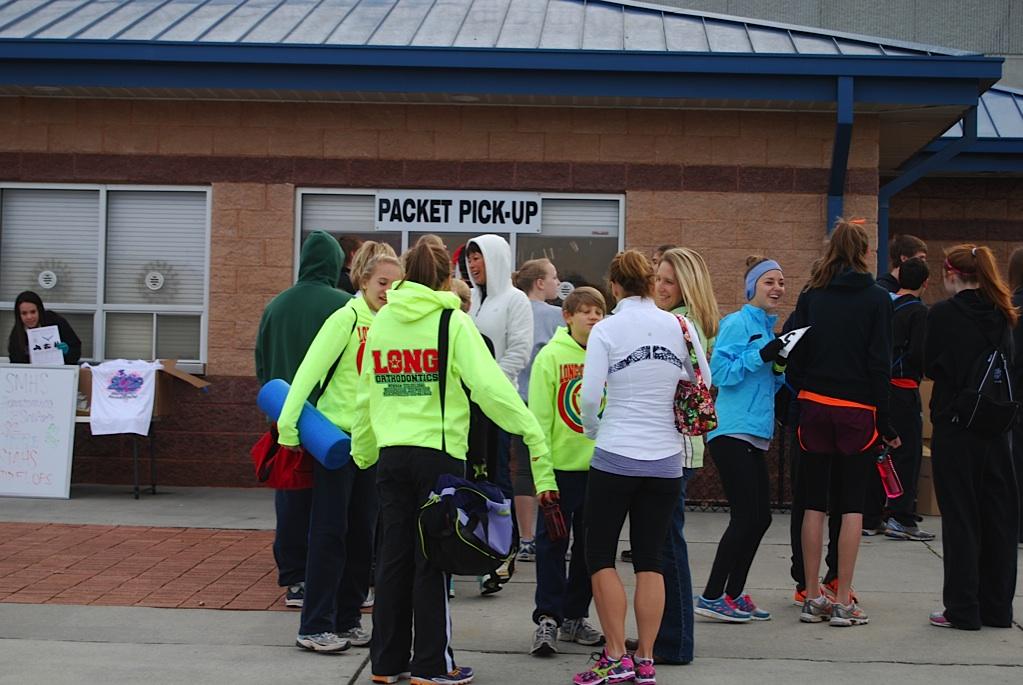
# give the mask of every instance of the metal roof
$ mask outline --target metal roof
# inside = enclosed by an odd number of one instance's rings
[[[981,94],[978,107],[977,135],[979,139],[1023,139],[1023,91],[1000,86],[996,86]],[[962,123],[957,123],[944,134],[942,138],[957,138],[962,136]]]
[[[0,39],[42,39],[247,44],[505,48],[801,55],[891,56],[970,55],[963,51],[681,9],[624,0],[13,0],[0,3]]]

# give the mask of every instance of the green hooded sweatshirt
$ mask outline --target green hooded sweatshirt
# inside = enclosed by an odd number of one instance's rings
[[[588,471],[596,442],[584,436],[579,410],[579,397],[586,349],[573,339],[565,327],[559,327],[551,339],[538,353],[533,363],[529,384],[529,408],[537,418],[551,448],[550,453],[530,462],[537,493],[558,490],[554,470],[567,471]]]
[[[335,288],[344,260],[344,255],[337,241],[327,233],[318,230],[309,236],[302,248],[298,280],[295,285],[276,296],[265,309],[260,322],[255,345],[255,357],[256,375],[261,385],[276,377],[291,383],[301,362],[313,340],[328,317],[347,303],[352,296]]]
[[[375,314],[362,296],[351,300],[328,318],[312,343],[296,374],[278,421],[279,443],[288,446],[299,445],[297,423],[304,401],[325,379],[326,375],[340,356],[340,361],[328,387],[324,388],[316,405],[319,411],[345,432],[350,434],[353,421],[355,396],[361,368],[363,344]]]
[[[495,361],[470,317],[460,310],[459,297],[448,291],[436,291],[414,282],[405,282],[388,293],[388,304],[379,311],[367,336],[352,433],[352,455],[358,466],[363,467],[376,463],[380,448],[392,446],[416,446],[441,450],[443,445],[452,457],[464,460],[467,448],[470,408],[462,383],[468,387],[471,397],[494,422],[511,434],[522,435],[532,457],[543,456],[548,451],[545,439],[535,418],[527,409],[514,386]],[[439,317],[442,309],[453,309],[450,321],[445,410],[442,426],[439,396],[439,362],[438,347]]]

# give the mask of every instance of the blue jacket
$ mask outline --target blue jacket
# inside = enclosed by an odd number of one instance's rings
[[[773,374],[772,364],[763,362],[758,352],[775,337],[774,328],[777,318],[754,306],[746,304],[738,311],[727,316],[722,320],[710,362],[713,383],[719,390],[716,402],[718,427],[707,435],[708,440],[723,435],[747,434],[770,440],[774,432],[774,395],[784,382],[784,374]]]

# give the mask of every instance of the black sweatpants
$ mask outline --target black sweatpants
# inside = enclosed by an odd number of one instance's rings
[[[957,628],[978,629],[982,626],[1011,627],[1012,606],[1017,574],[1017,547],[1019,520],[1019,502],[1008,435],[992,439],[983,438],[947,423],[936,423],[932,439],[932,460],[935,490],[942,517],[944,576],[943,596],[946,616]]]
[[[891,423],[901,439],[901,446],[891,452],[892,460],[904,490],[902,496],[887,501],[887,508],[893,518],[905,527],[917,526],[916,511],[916,503],[922,456],[922,432],[923,428],[920,393],[917,388],[908,389],[893,386],[890,390],[890,409]]]
[[[771,524],[770,487],[764,453],[747,442],[730,436],[720,436],[708,441],[708,450],[718,470],[730,507],[729,524],[721,538],[703,596],[708,599],[717,599],[726,591],[731,598],[738,598],[743,592],[748,574],[762,538]]]
[[[1017,425],[1012,432],[1012,450],[1020,507],[1019,542],[1023,544],[1023,426]],[[1020,330],[1019,335],[1023,336],[1023,330]]]
[[[437,450],[417,447],[390,447],[381,449],[377,470],[377,485],[379,508],[379,530],[371,654],[372,673],[376,675],[396,675],[409,670],[415,676],[428,678],[450,672],[455,666],[450,640],[451,636],[447,575],[424,558],[418,539],[417,526],[419,509],[441,474],[464,475],[464,462]]]

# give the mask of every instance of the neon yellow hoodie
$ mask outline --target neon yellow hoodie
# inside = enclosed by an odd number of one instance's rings
[[[380,448],[391,446],[418,446],[440,450],[445,443],[447,453],[458,459],[465,459],[469,426],[469,402],[461,382],[469,388],[472,400],[503,429],[512,434],[522,435],[532,457],[542,456],[548,451],[545,439],[535,418],[527,409],[515,388],[493,358],[470,317],[460,310],[459,296],[447,291],[435,291],[415,282],[405,282],[388,293],[388,304],[379,311],[366,338],[363,367],[358,388],[352,436],[352,455],[360,465],[376,463]],[[450,320],[445,409],[443,427],[440,410],[438,372],[439,368],[438,347],[439,317],[442,309],[454,309]]]
[[[315,387],[322,382],[339,355],[341,359],[328,387],[324,390],[317,403],[317,409],[346,433],[350,433],[353,422],[362,348],[374,314],[362,296],[351,300],[327,319],[312,342],[297,371],[278,420],[279,444],[288,446],[299,445],[297,422],[303,403]]]
[[[585,348],[575,341],[565,327],[559,327],[552,338],[538,353],[533,363],[529,384],[529,408],[537,418],[551,448],[550,454],[530,461],[536,492],[558,490],[554,470],[573,471],[585,471],[589,469],[595,442],[584,435],[579,410],[579,392],[581,388]]]

